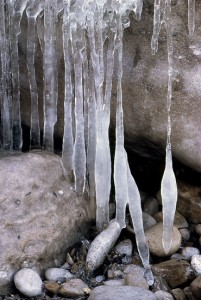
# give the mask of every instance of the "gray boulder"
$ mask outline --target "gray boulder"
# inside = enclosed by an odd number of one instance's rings
[[[59,156],[43,152],[32,152],[24,154],[0,158],[0,176],[1,180],[0,185],[0,226],[1,230],[0,241],[1,248],[0,263],[1,268],[0,273],[0,288],[1,294],[6,294],[12,291],[12,283],[15,272],[22,268],[31,268],[39,274],[43,275],[45,269],[54,266],[59,266],[64,262],[67,248],[79,240],[82,235],[87,231],[89,220],[85,200],[77,198],[72,185],[64,178]]]

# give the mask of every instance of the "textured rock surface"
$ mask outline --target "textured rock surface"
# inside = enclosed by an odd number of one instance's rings
[[[141,288],[126,286],[119,287],[115,286],[116,287],[106,286],[101,286],[97,287],[92,291],[88,300],[107,300],[105,299],[112,300],[122,299],[131,300],[135,300],[133,299],[142,300],[156,300],[156,298],[152,292],[145,289]]]
[[[87,228],[87,223],[88,219],[84,201],[77,199],[72,187],[63,176],[60,160],[59,156],[46,153],[34,152],[30,153],[6,157],[0,159],[0,176],[1,180],[0,187],[1,192],[0,197],[0,226],[1,230],[0,241],[1,248],[0,263],[1,268],[0,273],[0,290],[2,294],[10,292],[10,283],[15,272],[24,267],[32,268],[40,274],[44,270],[50,267],[58,265],[64,261],[67,248],[77,241]]]
[[[160,34],[158,53],[154,56],[151,53],[151,38],[153,30],[153,0],[145,0],[141,21],[135,21],[131,15],[131,27],[125,30],[124,41],[124,72],[122,85],[123,89],[123,97],[125,128],[126,138],[133,148],[133,150],[147,155],[158,156],[158,149],[164,151],[166,140],[167,112],[166,110],[167,88],[168,77],[167,70],[167,52],[166,33],[164,29]],[[201,7],[197,4],[196,13],[196,29],[193,38],[189,38],[187,27],[188,20],[187,9],[188,1],[183,0],[173,2],[172,7],[173,38],[174,54],[173,94],[172,113],[172,143],[174,156],[185,164],[201,171],[201,138],[200,105],[201,91],[198,83],[201,79],[200,70],[201,63],[200,58],[200,33],[201,29],[198,25]],[[29,126],[30,122],[30,99],[29,84],[27,78],[26,55],[26,42],[27,24],[25,19],[22,19],[22,33],[19,37],[20,43],[21,95],[22,119],[24,124]],[[59,66],[59,103],[58,107],[59,115],[58,121],[56,125],[56,135],[61,137],[63,130],[63,112],[64,84],[64,71],[62,53],[61,22],[57,22],[57,51]],[[41,128],[43,121],[43,103],[42,99],[43,95],[42,83],[43,81],[42,66],[42,56],[39,44],[37,46],[36,65],[39,94],[40,120]],[[116,90],[113,88],[112,128],[114,128],[115,116]]]
[[[173,227],[172,241],[169,253],[167,255],[164,251],[162,241],[163,225],[162,221],[161,223],[158,223],[147,230],[145,232],[146,237],[148,242],[149,248],[151,253],[158,256],[168,256],[176,252],[179,248],[181,244],[181,235],[176,227]]]
[[[154,274],[162,276],[171,287],[171,288],[175,288],[190,280],[194,279],[195,276],[193,271],[189,263],[183,260],[176,260],[172,259],[158,264],[153,265],[152,268]]]

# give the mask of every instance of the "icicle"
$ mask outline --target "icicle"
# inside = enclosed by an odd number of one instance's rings
[[[72,69],[71,54],[70,31],[69,8],[69,4],[67,1],[63,1],[64,6],[63,25],[63,45],[64,53],[65,75],[65,88],[64,111],[64,133],[63,137],[62,156],[62,163],[65,175],[67,176],[71,176],[73,169],[73,141],[72,118],[72,103],[73,99],[72,82],[71,73]]]
[[[49,151],[54,151],[54,126],[57,120],[57,99],[58,95],[57,76],[57,69],[56,44],[56,39],[55,24],[57,16],[57,2],[53,1],[45,0],[44,5],[44,125],[43,144],[43,148]]]
[[[14,2],[14,7],[10,6],[12,9],[10,27],[10,41],[11,57],[10,55],[11,61],[12,86],[12,95],[13,99],[12,104],[12,109],[13,131],[13,150],[20,150],[22,145],[22,130],[21,126],[20,103],[20,93],[19,70],[19,66],[18,43],[18,36],[21,32],[20,28],[20,24],[23,12],[26,6],[27,2],[27,0],[19,0]]]
[[[103,34],[102,32],[103,28],[96,28],[95,25],[94,14],[92,13],[87,15],[88,34],[90,51],[91,51],[91,58],[93,69],[95,87],[96,103],[96,147],[95,170],[96,196],[97,211],[96,209],[96,225],[98,230],[102,230],[105,224],[109,224],[109,202],[111,183],[111,162],[109,140],[108,134],[109,126],[109,110],[104,108],[103,101],[103,78],[104,74],[102,65],[103,63],[102,56],[103,42],[103,38],[95,36],[96,31],[98,35]],[[98,12],[99,18],[102,13],[102,9]],[[100,26],[101,22],[97,22],[96,26]]]
[[[153,33],[151,43],[152,54],[155,55],[158,49],[158,40],[160,29],[161,24],[160,9],[160,0],[155,0],[154,5],[154,14],[153,29]]]
[[[0,43],[1,47],[0,51],[1,55],[1,77],[2,99],[1,108],[2,130],[2,148],[5,150],[12,150],[13,143],[12,138],[12,110],[11,112],[12,104],[11,93],[10,70],[10,65],[9,48],[8,29],[10,25],[9,3],[4,4],[4,1],[0,1],[0,32],[1,36]]]
[[[142,216],[141,201],[139,191],[134,179],[132,176],[128,163],[127,156],[125,152],[125,156],[127,161],[127,167],[128,189],[129,209],[131,216],[133,225],[135,233],[137,246],[139,254],[145,269],[145,276],[149,285],[152,285],[154,282],[153,275],[151,271],[151,267],[149,261],[149,251],[144,232],[143,225]]]
[[[82,63],[82,58],[81,53],[83,46],[83,31],[79,23],[76,23],[76,15],[75,18],[71,23],[72,44],[74,56],[74,62],[75,84],[75,129],[76,131],[75,136],[75,140],[73,152],[73,167],[75,179],[75,188],[78,195],[81,196],[83,193],[85,188],[86,164],[86,153],[85,148],[84,129],[84,125],[83,102],[83,85],[82,78],[83,74]]]
[[[42,5],[43,4],[41,0],[35,1],[37,0],[29,0],[27,9],[26,10],[28,24],[27,33],[27,60],[28,76],[30,85],[31,105],[31,119],[30,140],[31,148],[33,149],[40,148],[40,129],[39,123],[38,100],[38,95],[36,79],[35,68],[35,61],[36,27],[36,18],[43,8]]]
[[[167,254],[169,251],[171,246],[173,225],[177,199],[177,190],[176,181],[172,166],[171,143],[171,121],[170,114],[171,110],[172,94],[172,84],[173,62],[173,47],[172,43],[171,22],[171,0],[166,0],[165,5],[164,20],[166,24],[167,36],[168,65],[168,83],[167,106],[168,116],[167,137],[166,156],[166,160],[165,169],[161,185],[161,192],[163,207],[163,244],[164,250]]]
[[[126,206],[128,202],[127,179],[127,164],[125,155],[124,144],[124,132],[123,119],[122,96],[122,87],[121,83],[123,70],[122,69],[122,52],[123,44],[122,46],[123,33],[123,29],[121,21],[121,17],[118,13],[117,16],[117,73],[118,78],[117,87],[117,100],[116,123],[116,142],[114,164],[114,179],[115,187],[116,209],[116,218],[119,223],[121,228],[125,228],[125,212]]]
[[[188,22],[189,36],[192,37],[194,33],[195,25],[195,0],[188,0]]]

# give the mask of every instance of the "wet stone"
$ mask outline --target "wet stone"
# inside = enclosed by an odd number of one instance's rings
[[[57,283],[53,281],[49,281],[45,282],[44,286],[46,290],[54,294],[57,294],[60,288],[60,285]]]
[[[197,278],[192,281],[190,285],[190,289],[193,295],[196,299],[201,299],[201,276],[198,276]]]
[[[159,290],[160,291],[156,291],[154,294],[157,300],[174,300],[173,296],[169,293],[165,291]]]
[[[174,226],[179,229],[182,228],[186,228],[188,227],[188,223],[184,217],[178,212],[176,210],[175,215],[174,222]],[[154,219],[155,218],[157,222],[162,222],[163,220],[163,215],[162,211],[159,212],[154,215]]]
[[[148,214],[152,216],[153,216],[157,213],[159,209],[159,205],[157,199],[153,197],[147,197],[145,200],[143,208],[143,211]]]
[[[68,270],[61,268],[50,268],[45,271],[45,276],[47,280],[52,281],[57,281],[61,279],[61,278],[65,278],[68,279],[73,278],[73,276]]]
[[[144,230],[146,230],[150,228],[157,223],[156,222],[156,221],[152,216],[147,213],[143,212],[142,214],[143,220],[143,224]]]
[[[153,226],[147,230],[146,229],[145,233],[148,243],[150,252],[155,255],[161,257],[169,256],[176,252],[179,248],[181,244],[181,235],[179,231],[176,227],[173,227],[172,241],[169,253],[167,255],[165,252],[163,248],[162,240],[163,228],[163,223],[157,223],[157,224]]]
[[[201,275],[201,255],[193,255],[191,259],[191,266],[197,275]]]
[[[133,248],[132,243],[130,239],[127,239],[117,244],[115,248],[115,251],[121,255],[125,255],[130,256],[132,255],[132,252]]]
[[[193,255],[199,255],[200,253],[199,249],[194,247],[187,247],[189,246],[185,247],[182,249],[182,254],[185,258],[185,259],[189,260],[191,259]]]
[[[172,289],[171,292],[175,299],[176,300],[186,300],[186,297],[183,291],[181,290],[183,289],[177,288],[176,289]]]
[[[72,298],[76,297],[83,296],[89,293],[90,291],[89,287],[80,279],[72,279],[70,280],[64,284],[62,286],[59,291],[59,294],[66,297],[72,297]]]
[[[201,235],[201,224],[196,224],[194,228],[195,232],[199,235]]]
[[[99,286],[92,290],[88,299],[89,300],[107,300],[105,299],[112,300],[120,300],[118,299],[132,300],[136,299],[137,300],[156,300],[156,298],[152,292],[146,289],[136,287],[126,286],[114,286],[116,287],[110,286]]]
[[[127,274],[124,279],[125,279],[125,285],[138,287],[146,289],[150,289],[149,288],[147,281],[144,277],[145,276],[140,276],[139,274],[135,273],[129,273],[131,274]]]
[[[183,284],[188,281],[193,280],[195,277],[194,273],[189,263],[183,260],[177,260],[173,259],[153,265],[152,268],[153,273],[157,276],[161,276],[164,278],[171,288],[175,288]]]

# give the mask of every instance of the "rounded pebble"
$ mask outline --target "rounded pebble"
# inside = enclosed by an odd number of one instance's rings
[[[152,216],[147,213],[143,212],[142,214],[143,220],[143,224],[144,230],[146,230],[150,228],[157,223],[156,222],[156,221]]]
[[[155,296],[151,291],[141,288],[129,286],[99,286],[95,288],[94,288],[90,294],[90,296],[87,300],[106,300],[104,299],[113,300],[117,300],[121,299],[130,300],[156,300]]]
[[[199,235],[201,235],[201,224],[196,224],[194,228],[195,232]]]
[[[176,289],[172,289],[171,292],[174,297],[174,299],[179,300],[186,300],[186,297],[183,291],[181,290],[183,289],[177,288]]]
[[[45,276],[47,280],[52,281],[57,281],[61,278],[65,278],[69,279],[74,277],[73,276],[68,270],[61,268],[50,268],[45,271]]]
[[[201,275],[201,255],[193,255],[191,259],[191,266],[197,275]]]
[[[185,259],[189,260],[191,259],[193,255],[199,255],[200,253],[199,249],[198,249],[194,247],[187,247],[189,246],[185,247],[182,249],[182,254],[185,258]]]
[[[192,281],[190,285],[190,289],[192,293],[196,299],[200,299],[201,297],[201,276],[198,276],[197,278]]]
[[[132,254],[132,249],[133,249],[131,240],[129,239],[125,239],[127,240],[122,241],[116,245],[115,250],[117,252],[121,255],[125,255],[124,254],[128,256],[131,256]]]
[[[75,298],[75,297],[84,296],[85,294],[89,294],[90,290],[88,286],[80,279],[76,278],[77,279],[72,279],[67,282],[63,285],[59,291],[59,293],[63,296]]]
[[[149,289],[149,285],[148,285],[147,281],[144,276],[139,276],[139,274],[131,273],[129,274],[127,274],[124,279],[125,279],[125,285],[130,286],[141,287],[139,288]]]
[[[165,291],[159,290],[160,291],[156,291],[154,294],[157,300],[174,300],[173,296],[169,293]]]
[[[144,212],[147,213],[152,216],[158,212],[159,210],[159,205],[157,199],[153,197],[147,197],[145,200],[144,206],[143,209]]]
[[[184,241],[188,241],[190,238],[190,230],[187,228],[181,228],[180,230],[179,228],[180,235],[181,233],[182,238]]]
[[[42,285],[43,287],[42,281],[40,277],[36,272],[31,269],[27,268],[23,268],[16,273],[14,277],[14,282],[17,289],[24,295],[29,297],[33,297],[41,295],[42,291]]]
[[[165,252],[163,248],[162,240],[163,228],[163,223],[157,223],[157,224],[153,226],[147,230],[146,229],[145,233],[148,243],[150,252],[155,255],[161,257],[169,256],[176,252],[179,248],[181,244],[181,235],[179,231],[176,227],[173,227],[172,241],[169,253],[167,255]]]

